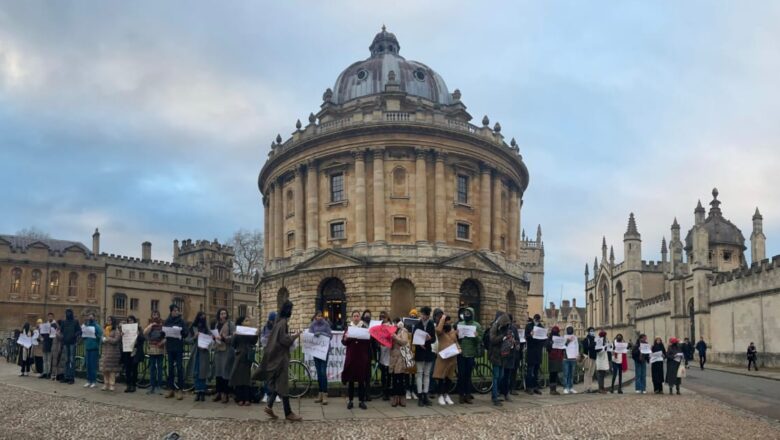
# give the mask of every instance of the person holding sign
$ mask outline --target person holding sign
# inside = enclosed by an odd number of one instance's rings
[[[541,321],[541,315],[535,314],[532,320],[529,321],[525,329],[525,338],[527,342],[527,355],[526,392],[529,394],[542,394],[538,384],[538,377],[541,365],[543,348],[547,341],[546,339],[534,339],[534,327],[545,328]]]
[[[647,365],[649,362],[650,350],[646,334],[641,334],[632,350],[632,356],[635,366],[635,392],[639,394],[646,394],[646,381]]]
[[[622,334],[617,334],[613,346],[615,348],[612,353],[611,360],[612,381],[610,393],[614,393],[614,388],[616,377],[618,380],[618,394],[623,394],[622,389],[622,373],[627,370],[627,362],[625,350],[617,347],[624,347],[623,337]]]
[[[327,405],[328,387],[327,367],[328,365],[329,349],[327,354],[324,360],[314,356],[314,362],[316,371],[319,390],[318,396],[315,402],[323,405]],[[315,314],[308,329],[311,334],[316,338],[323,338],[320,340],[327,340],[329,345],[332,335],[331,324],[325,319],[322,311],[318,310]]]
[[[660,360],[651,359],[651,374],[654,387],[654,394],[663,394],[664,371],[663,360],[666,354],[665,348],[661,338],[660,337],[656,337],[651,348],[651,355],[658,359],[658,353],[660,353]]]
[[[672,337],[669,341],[669,346],[666,355],[667,362],[666,381],[669,388],[669,394],[671,395],[675,386],[678,395],[680,394],[681,374],[680,370],[684,371],[684,354],[680,345],[678,338]]]
[[[90,313],[84,325],[82,326],[81,333],[83,337],[87,374],[87,382],[83,387],[96,388],[100,346],[103,338],[103,330],[97,322],[93,313]],[[68,323],[66,319],[63,328]]]
[[[514,342],[511,331],[509,331],[510,319],[506,313],[497,310],[495,319],[491,326],[488,336],[488,357],[490,361],[492,369],[492,393],[491,397],[493,405],[498,406],[503,406],[499,400],[500,386],[502,381],[505,364],[504,365],[505,358],[509,356],[514,346]]]
[[[508,355],[502,358],[502,362],[504,367],[500,389],[500,393],[504,395],[504,401],[511,401],[509,396],[517,394],[515,390],[517,372],[522,356],[522,352],[524,344],[520,344],[520,333],[517,328],[512,314],[508,314],[510,321],[507,331],[507,335],[511,335],[513,346]]]
[[[181,332],[185,327],[184,321],[180,315],[178,304],[174,303],[169,306],[169,316],[165,321],[163,325],[163,332],[165,332],[165,328],[171,329],[170,334],[165,334],[165,344],[168,360],[168,365],[167,382],[168,392],[164,398],[173,398],[175,394],[175,390],[179,390],[176,400],[183,400],[184,377],[183,362],[183,351],[184,347]]]
[[[362,339],[363,330],[360,332],[361,336],[360,338],[354,336],[350,334],[351,329],[364,329],[367,333],[369,324],[371,320],[371,313],[368,309],[364,311],[361,320],[361,313],[357,310],[352,311],[352,319],[346,331],[342,337],[342,343],[346,348],[346,355],[341,379],[343,384],[348,385],[348,400],[347,409],[352,409],[356,382],[358,385],[359,408],[363,409],[367,409],[366,403],[367,397],[367,387],[370,376],[370,357],[371,343],[370,339]],[[354,331],[354,335],[358,333]]]
[[[116,317],[109,317],[109,325],[106,326],[103,341],[103,347],[100,360],[100,369],[104,377],[104,382],[103,391],[115,391],[116,376],[121,370],[120,362],[122,347],[122,342],[121,331]]]
[[[595,329],[592,327],[587,328],[587,334],[582,343],[584,355],[584,377],[585,393],[593,393],[592,386],[593,380],[595,376],[595,364],[597,353],[595,349],[596,345],[595,343],[596,335]]]
[[[411,361],[413,365],[411,352],[409,349],[409,334],[400,318],[396,318],[395,323],[395,330],[393,334],[393,342],[390,353],[389,371],[392,376],[392,389],[391,393],[392,399],[391,405],[395,407],[399,405],[405,408],[406,404],[406,395],[408,388],[409,376],[408,371],[409,367],[407,362]]]
[[[127,323],[122,326],[123,348],[121,358],[124,368],[126,384],[126,388],[124,392],[131,393],[136,391],[138,379],[138,365],[145,360],[144,347],[145,339],[134,314],[127,317]]]
[[[146,394],[154,394],[162,389],[162,371],[163,359],[165,352],[165,336],[159,311],[154,310],[149,323],[143,332],[144,337],[149,341],[148,346],[149,364],[148,368],[149,372],[150,386]]]
[[[259,379],[267,379],[269,394],[267,405],[264,411],[272,419],[278,418],[273,411],[273,406],[277,396],[281,396],[286,421],[299,422],[303,419],[292,412],[289,399],[289,381],[288,372],[290,357],[290,349],[300,334],[299,332],[289,333],[288,322],[292,314],[293,303],[287,299],[282,305],[268,340],[259,370]]]
[[[43,346],[44,340],[42,332],[43,320],[39,318],[36,323],[36,326],[33,332],[33,342],[32,353],[34,361],[35,370],[39,378],[43,378],[43,363],[44,359]]]
[[[595,338],[595,344],[594,349],[596,352],[596,375],[600,394],[606,394],[605,383],[605,378],[608,371],[610,371],[611,362],[609,357],[609,353],[606,349],[608,343],[606,338],[607,334],[603,329],[598,333],[598,338]]]
[[[251,372],[252,364],[255,359],[255,349],[258,338],[256,335],[242,335],[234,334],[231,338],[231,344],[235,354],[233,363],[231,367],[229,386],[234,388],[235,394],[235,401],[240,406],[250,406],[252,401],[251,390]],[[236,325],[242,325],[245,319],[243,316],[236,319]]]
[[[28,376],[33,362],[32,349],[32,340],[33,332],[30,327],[30,323],[25,323],[17,340],[19,347],[17,363],[21,368],[20,377]]]
[[[456,325],[458,332],[461,353],[457,358],[458,385],[457,386],[460,397],[458,403],[465,404],[471,404],[474,398],[471,392],[471,378],[475,363],[475,358],[479,356],[480,345],[483,335],[483,329],[479,322],[474,319],[474,310],[471,306],[462,310],[461,319]],[[464,327],[464,331],[460,330]]]
[[[428,398],[431,371],[436,355],[433,351],[432,346],[435,336],[435,326],[431,318],[431,307],[425,306],[420,309],[420,320],[415,324],[414,333],[417,333],[418,330],[427,333],[426,342],[422,345],[416,345],[415,352],[415,359],[417,371],[416,378],[418,397],[418,406],[431,406],[432,402]]]
[[[212,401],[216,402],[220,401],[224,404],[229,403],[229,388],[228,383],[231,375],[231,371],[234,360],[234,350],[231,342],[236,331],[234,323],[229,318],[228,310],[221,308],[216,313],[215,321],[211,328],[211,332],[214,337],[214,374],[216,382],[216,393]]]
[[[196,396],[195,401],[205,401],[205,394],[207,390],[206,383],[210,376],[209,345],[204,346],[203,340],[207,338],[209,341],[213,341],[213,337],[209,329],[205,312],[199,311],[196,316],[191,326],[190,331],[194,341],[197,341],[197,345],[194,349],[194,368],[193,372],[194,380],[194,387]]]
[[[444,358],[442,354],[445,350],[453,346],[457,347],[457,339],[458,331],[453,328],[450,317],[443,313],[435,330],[438,341],[438,353],[439,355],[434,367],[433,378],[438,380],[439,393],[438,402],[441,406],[454,404],[448,392],[451,386],[451,377],[455,375],[455,369],[457,365],[457,356],[453,356]]]
[[[558,379],[559,381],[558,375],[562,372],[563,366],[563,362],[565,355],[565,338],[561,339],[559,326],[553,326],[551,330],[551,334],[547,342],[549,382],[550,395],[557,395],[561,394],[557,391]]]
[[[566,326],[566,333],[564,342],[565,348],[564,373],[564,381],[565,383],[564,394],[576,394],[576,390],[573,389],[574,378],[577,361],[580,356],[579,346],[579,342],[577,338],[574,334],[574,328],[571,326]]]
[[[54,319],[54,314],[50,312],[47,316],[47,321],[44,323],[40,332],[42,337],[43,365],[43,371],[40,378],[51,378],[52,341],[55,332],[51,331],[51,324],[56,323]]]

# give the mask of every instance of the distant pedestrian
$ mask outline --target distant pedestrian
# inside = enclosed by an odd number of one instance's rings
[[[535,327],[545,327],[541,322],[541,316],[536,313],[531,321],[530,319],[525,328],[526,350],[526,366],[527,370],[525,379],[526,385],[526,392],[529,394],[542,394],[539,388],[538,381],[538,377],[541,365],[542,357],[542,350],[547,340],[533,338],[533,331]]]
[[[94,314],[90,312],[83,327],[92,329],[91,334],[83,338],[86,365],[87,381],[83,387],[95,388],[97,381],[97,375],[99,364],[99,356],[101,343],[104,335],[103,329],[96,320]],[[64,325],[68,324],[66,320]],[[104,383],[105,384],[105,376]]]
[[[549,383],[550,395],[557,395],[561,394],[557,390],[559,379],[559,373],[561,373],[563,369],[563,362],[565,355],[565,349],[561,349],[553,348],[553,337],[560,337],[560,330],[558,326],[552,326],[551,333],[547,341],[548,361]]]
[[[613,350],[611,358],[612,383],[611,386],[610,393],[614,393],[615,389],[614,388],[616,377],[618,380],[618,388],[617,390],[618,394],[623,394],[622,389],[622,373],[627,370],[627,359],[625,353],[618,353],[616,347],[617,343],[624,343],[622,334],[617,334],[613,344]]]
[[[584,362],[583,366],[584,372],[584,384],[586,393],[593,393],[592,385],[596,372],[596,361],[597,353],[595,346],[596,333],[594,327],[589,327],[587,330],[587,334],[582,343],[582,347],[584,355]]]
[[[270,393],[265,412],[272,419],[278,418],[273,411],[273,406],[277,396],[281,396],[286,421],[299,422],[303,419],[292,412],[289,399],[289,376],[288,372],[290,357],[290,349],[296,339],[300,336],[300,332],[289,333],[288,321],[292,315],[293,303],[288,300],[281,305],[278,317],[268,338],[267,346],[259,368],[262,376],[267,380]]]
[[[595,340],[595,345],[596,359],[595,363],[596,367],[596,375],[599,389],[597,390],[601,394],[606,394],[605,383],[605,378],[610,368],[611,363],[608,351],[607,350],[607,334],[605,331],[601,330]]]
[[[51,378],[52,344],[53,334],[51,330],[51,325],[56,324],[53,313],[48,313],[46,323],[49,324],[50,331],[46,334],[41,334],[42,339],[43,361],[43,372],[40,378]]]
[[[635,367],[635,389],[636,393],[645,394],[646,392],[646,381],[647,365],[649,362],[650,355],[641,352],[641,346],[648,343],[646,334],[641,334],[632,350],[632,357]]]
[[[255,355],[255,348],[258,338],[256,335],[240,335],[234,334],[230,340],[234,353],[234,361],[231,367],[229,386],[234,389],[236,403],[240,406],[251,406],[252,399],[251,392],[251,370]],[[245,319],[243,316],[236,319],[236,325],[242,325]]]
[[[100,369],[104,378],[104,385],[102,389],[104,391],[108,390],[113,392],[115,389],[116,378],[121,369],[120,363],[122,348],[122,337],[116,317],[109,317],[109,323],[105,329],[100,360]]]
[[[693,346],[688,337],[686,337],[681,345],[681,349],[684,356],[684,362],[685,368],[689,368],[689,363],[693,358]]]
[[[750,342],[749,346],[747,350],[748,370],[749,371],[750,371],[751,365],[755,368],[755,371],[758,371],[757,364],[757,350],[753,342]]]
[[[21,369],[19,376],[28,376],[33,362],[32,350],[32,346],[26,347],[20,344],[18,348],[18,352],[17,365],[19,365]],[[24,336],[30,338],[34,335],[29,323],[25,323],[19,337]]]
[[[329,351],[325,359],[320,359],[314,356],[314,361],[318,384],[318,398],[314,401],[323,405],[328,405],[328,382],[327,371]],[[324,318],[322,311],[317,310],[309,326],[309,332],[317,338],[326,338],[330,342],[332,335],[331,325],[329,321]]]
[[[127,324],[134,324],[138,331],[137,336],[130,351],[125,351],[123,346],[122,348],[121,359],[124,366],[124,371],[126,384],[126,388],[124,392],[129,393],[135,392],[137,388],[138,376],[138,364],[145,361],[144,347],[145,343],[145,339],[134,315],[130,315],[127,319]],[[120,340],[120,347],[122,343]]]
[[[676,387],[677,394],[680,395],[680,387],[682,376],[685,376],[684,355],[680,346],[679,339],[672,337],[669,342],[669,346],[666,355],[667,363],[666,382],[669,387],[669,394],[673,394],[673,387]]]
[[[706,362],[706,357],[707,345],[702,336],[695,346],[699,356],[700,369],[704,371],[704,366]]]
[[[664,372],[664,364],[663,360],[666,356],[666,350],[662,341],[662,338],[656,337],[650,351],[654,353],[662,352],[662,360],[651,363],[651,374],[654,387],[654,394],[663,394]]]
[[[352,319],[347,330],[342,336],[342,343],[346,348],[346,352],[344,364],[341,377],[342,383],[348,385],[348,398],[347,409],[352,409],[355,392],[355,383],[357,383],[358,389],[359,408],[363,409],[367,409],[366,403],[367,399],[367,387],[370,379],[371,355],[371,341],[368,339],[359,339],[350,335],[350,329],[357,328],[367,329],[371,320],[371,311],[365,310],[362,315],[362,319],[359,311],[356,310],[352,312]]]

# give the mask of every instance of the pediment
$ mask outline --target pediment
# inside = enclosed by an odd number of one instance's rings
[[[50,246],[45,243],[41,241],[37,241],[30,243],[27,247],[27,249],[41,249],[50,250]]]
[[[79,253],[85,255],[86,255],[86,253],[83,248],[75,244],[67,247],[63,249],[63,253],[67,253],[72,252]]]
[[[489,272],[494,272],[505,273],[504,269],[494,262],[482,254],[476,251],[471,251],[442,261],[441,266],[471,270],[477,270]]]
[[[301,263],[297,267],[297,269],[328,269],[338,267],[347,267],[362,266],[365,264],[363,260],[340,253],[333,250],[327,249],[313,256],[309,259]]]

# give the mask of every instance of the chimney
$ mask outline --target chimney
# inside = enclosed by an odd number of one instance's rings
[[[565,308],[569,308],[570,304],[569,300],[563,300],[562,303],[562,308],[565,307]]]
[[[576,307],[576,298],[573,298],[572,301],[572,307]]]
[[[177,239],[173,241],[173,258],[174,262],[175,262],[179,255],[179,242]]]
[[[93,242],[92,249],[94,255],[99,255],[100,251],[100,234],[98,230],[98,228],[96,228],[94,233],[92,237],[93,238]]]
[[[551,301],[550,304],[550,308],[551,310],[555,310],[555,306],[554,302]]]
[[[151,249],[152,245],[150,242],[146,241],[142,243],[142,261],[151,261]]]

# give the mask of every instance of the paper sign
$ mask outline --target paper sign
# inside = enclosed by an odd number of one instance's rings
[[[330,347],[331,339],[325,336],[317,336],[306,330],[301,334],[301,339],[303,346],[303,351],[305,355],[309,355],[320,360],[327,360]]]
[[[328,381],[340,381],[344,365],[346,354],[346,348],[341,342],[344,331],[333,331],[331,337],[320,336],[316,338],[329,340],[329,353],[327,356],[327,377]],[[304,344],[304,349],[303,354],[304,358],[304,362],[312,376],[312,380],[317,381],[317,375],[314,362],[315,358],[311,354],[306,352]]]
[[[576,359],[579,355],[579,342],[575,336],[567,336],[566,355],[568,359]]]
[[[423,330],[422,329],[418,329],[414,331],[413,340],[413,345],[421,345],[419,346],[425,345],[426,342],[429,336],[429,334]]]
[[[379,325],[382,325],[382,321],[380,320],[370,320],[369,327],[369,329]]]
[[[40,335],[38,331],[39,330],[35,330],[32,337],[32,345],[35,346],[39,345],[39,339]]]
[[[123,352],[132,352],[138,335],[138,324],[134,323],[129,324],[123,324],[121,328],[122,334],[122,344]]]
[[[627,353],[627,351],[628,343],[624,342],[615,342],[615,347],[614,349],[615,353],[619,353],[623,354]]]
[[[51,324],[49,323],[44,323],[39,326],[39,330],[40,334],[50,334],[51,332]]]
[[[663,361],[663,352],[659,352],[652,352],[650,356],[650,362],[653,363]]]
[[[532,334],[533,338],[533,339],[540,340],[548,339],[547,338],[547,329],[543,327],[534,326]]]
[[[350,326],[347,330],[347,336],[348,338],[364,340],[370,340],[370,334],[368,329],[361,327],[354,326]]]
[[[208,349],[210,345],[213,341],[213,337],[209,334],[203,333],[198,333],[198,348],[203,349]]]
[[[596,351],[603,350],[604,348],[604,339],[602,338],[596,338],[595,341],[595,349]]]
[[[181,327],[176,326],[170,327],[163,326],[162,329],[163,332],[167,338],[181,339]]]
[[[220,331],[216,329],[212,329],[211,332],[212,336],[215,338],[219,337],[220,336],[219,332]]]
[[[237,326],[236,329],[236,333],[237,335],[250,336],[256,336],[257,334],[257,328],[253,327],[243,326]]]
[[[453,344],[449,346],[445,349],[439,351],[439,356],[443,359],[447,359],[458,355],[461,351],[457,344]]]
[[[96,327],[82,325],[82,338],[90,338],[94,339],[96,337],[95,328]]]
[[[640,353],[645,354],[651,354],[651,349],[649,343],[640,343]]]
[[[522,344],[526,343],[528,341],[526,341],[524,332],[519,332],[519,343]]]
[[[457,327],[459,340],[460,339],[467,337],[476,337],[476,326],[470,325],[458,325]]]
[[[565,349],[565,337],[559,336],[552,336],[553,345],[552,346],[553,349]]]
[[[29,349],[33,344],[33,342],[31,336],[25,335],[27,334],[21,333],[17,341],[18,344],[23,346],[24,347]]]

